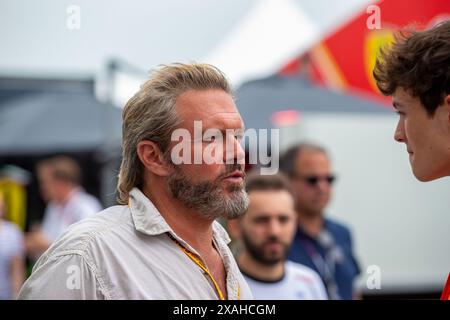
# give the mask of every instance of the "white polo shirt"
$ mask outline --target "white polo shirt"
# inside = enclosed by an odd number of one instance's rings
[[[328,299],[326,291],[322,281],[317,273],[313,270],[300,264],[289,261],[285,261],[285,266],[284,275],[282,279],[272,282],[267,282],[255,279],[248,275],[244,274],[244,276],[250,288],[255,299],[262,300],[326,300]]]
[[[41,257],[33,268],[33,273],[23,286],[18,299],[200,299],[218,299],[217,291],[209,276],[190,258],[182,250],[169,236],[169,234],[187,249],[198,256],[199,254],[173,231],[150,200],[138,189],[134,188],[130,193],[130,206],[114,206],[71,226]],[[222,258],[227,275],[226,280],[228,299],[252,299],[251,293],[227,245],[230,240],[226,232],[216,220],[213,224],[213,240]]]
[[[42,230],[47,238],[52,242],[54,241],[72,224],[82,220],[102,210],[102,207],[99,201],[93,196],[87,193],[82,188],[77,188],[71,192],[67,201],[63,204],[51,202],[46,208],[42,225]]]

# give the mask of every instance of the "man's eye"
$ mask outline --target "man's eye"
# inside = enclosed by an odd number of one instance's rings
[[[203,142],[208,143],[219,143],[224,139],[220,136],[222,135],[211,134],[213,135],[207,135],[203,137]]]
[[[213,142],[217,139],[216,138],[215,136],[207,136],[209,137],[204,137],[203,142]]]
[[[285,224],[285,223],[289,222],[289,218],[287,217],[281,217],[280,216],[279,221],[281,224]]]
[[[243,131],[239,129],[240,130],[236,130],[234,134],[235,139],[237,139],[239,141],[243,140],[244,136],[244,132]]]
[[[398,115],[403,116],[405,115],[405,113],[397,110],[395,111]]]

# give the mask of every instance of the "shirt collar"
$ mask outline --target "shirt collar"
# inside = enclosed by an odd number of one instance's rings
[[[231,240],[227,232],[224,228],[219,222],[215,221],[214,220],[213,227],[213,232],[215,237],[219,237],[223,240],[224,240],[226,244],[228,244],[232,241]]]
[[[137,188],[133,188],[129,194],[129,207],[131,211],[131,214],[136,230],[145,234],[152,235],[159,235],[168,232],[177,237],[178,237],[162,216],[158,210],[150,200]],[[218,222],[214,221],[213,226],[213,235],[215,239],[219,238],[227,244],[231,241],[226,231]]]

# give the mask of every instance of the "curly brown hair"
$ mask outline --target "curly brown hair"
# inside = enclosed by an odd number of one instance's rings
[[[384,95],[392,95],[398,87],[405,89],[414,97],[418,97],[426,110],[429,116],[433,116],[437,107],[443,103],[445,96],[450,93],[450,20],[447,20],[435,26],[434,28],[422,31],[414,31],[409,28],[399,32],[396,36],[393,45],[389,48],[385,48],[381,50],[377,58],[373,74],[379,89]]]

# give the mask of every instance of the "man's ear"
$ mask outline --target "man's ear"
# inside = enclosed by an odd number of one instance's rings
[[[146,169],[150,170],[154,174],[160,176],[166,176],[170,173],[168,164],[164,158],[163,153],[160,149],[157,144],[152,141],[147,140],[143,140],[137,144],[137,153],[140,160]]]

